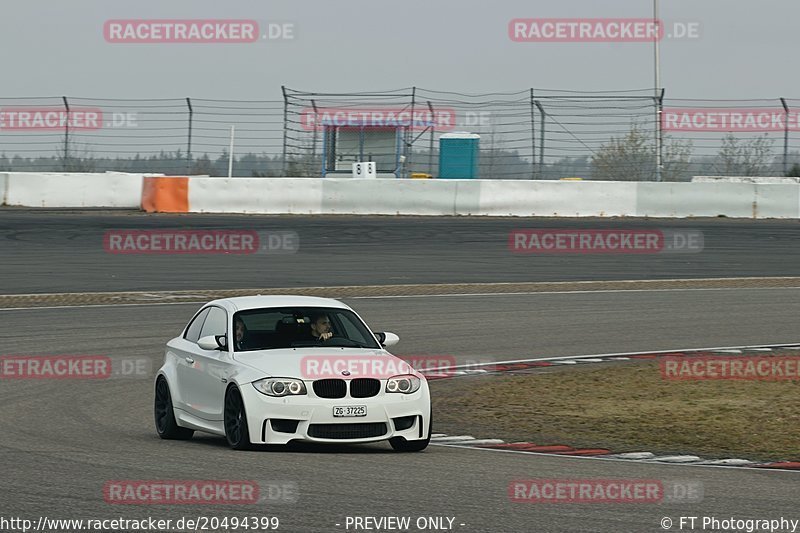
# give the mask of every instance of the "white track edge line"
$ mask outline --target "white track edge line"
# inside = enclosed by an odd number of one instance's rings
[[[755,276],[751,277],[728,277],[706,278],[673,278],[638,280],[596,280],[517,282],[486,282],[462,283],[456,285],[474,285],[501,286],[517,285],[521,283],[552,284],[556,285],[575,284],[620,283],[651,283],[674,282],[724,281],[771,280],[800,280],[800,276]],[[244,291],[258,291],[267,289],[292,290],[309,290],[318,289],[322,290],[337,289],[352,289],[363,288],[363,285],[343,285],[345,286],[315,287],[252,288],[236,289],[181,289],[172,291],[164,290],[117,291],[107,292],[41,293],[0,294],[1,297],[48,296],[56,296],[68,294],[91,295],[103,295],[136,294],[160,292],[177,293],[185,293],[211,291],[239,290]],[[451,284],[421,284],[409,286],[424,286],[450,285]],[[395,287],[404,287],[410,285],[388,285]],[[383,285],[374,285],[368,287],[383,287]]]
[[[785,287],[745,287],[685,288],[645,289],[613,289],[591,290],[557,291],[502,292],[492,293],[454,293],[432,294],[404,295],[366,296],[357,296],[343,297],[340,299],[385,299],[445,297],[480,297],[534,295],[575,294],[631,293],[668,292],[718,291],[768,290],[787,290],[800,289],[800,286],[789,286]]]
[[[0,312],[9,311],[20,311],[43,310],[66,309],[95,308],[124,307],[158,306],[163,305],[202,305],[209,300],[199,300],[197,301],[171,302],[128,303],[122,304],[85,304],[73,305],[51,306],[18,307],[12,308],[0,308]]]
[[[439,371],[456,370],[464,368],[470,369],[479,367],[506,364],[537,362],[592,358],[605,358],[620,357],[632,355],[655,355],[676,352],[687,352],[712,351],[730,349],[771,348],[790,346],[800,346],[800,342],[786,342],[788,343],[763,344],[699,348],[684,348],[653,351],[640,351],[598,354],[579,355],[524,359],[471,364],[448,367],[441,367],[430,369],[425,369],[422,373],[430,373]],[[398,357],[402,358],[402,356],[394,354]]]

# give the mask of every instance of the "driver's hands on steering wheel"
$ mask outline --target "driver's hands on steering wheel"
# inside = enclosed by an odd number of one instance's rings
[[[333,333],[332,332],[328,332],[326,333],[322,333],[318,338],[318,340],[324,341],[329,339],[333,337]]]

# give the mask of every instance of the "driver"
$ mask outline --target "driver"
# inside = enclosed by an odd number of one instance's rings
[[[311,322],[310,326],[313,339],[321,341],[325,341],[333,337],[333,334],[331,328],[331,322],[329,316],[324,313],[311,313],[310,318]]]

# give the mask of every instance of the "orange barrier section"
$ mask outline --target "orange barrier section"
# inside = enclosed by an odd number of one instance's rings
[[[141,205],[141,209],[149,213],[155,212],[176,213],[187,213],[189,209],[188,194],[189,177],[149,177],[145,176],[143,180]]]

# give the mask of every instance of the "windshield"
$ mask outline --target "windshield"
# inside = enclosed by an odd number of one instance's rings
[[[331,347],[380,348],[370,331],[352,311],[338,308],[304,307],[292,307],[288,308],[266,308],[241,311],[235,314],[233,320],[233,349],[238,352],[269,349],[305,347]]]

